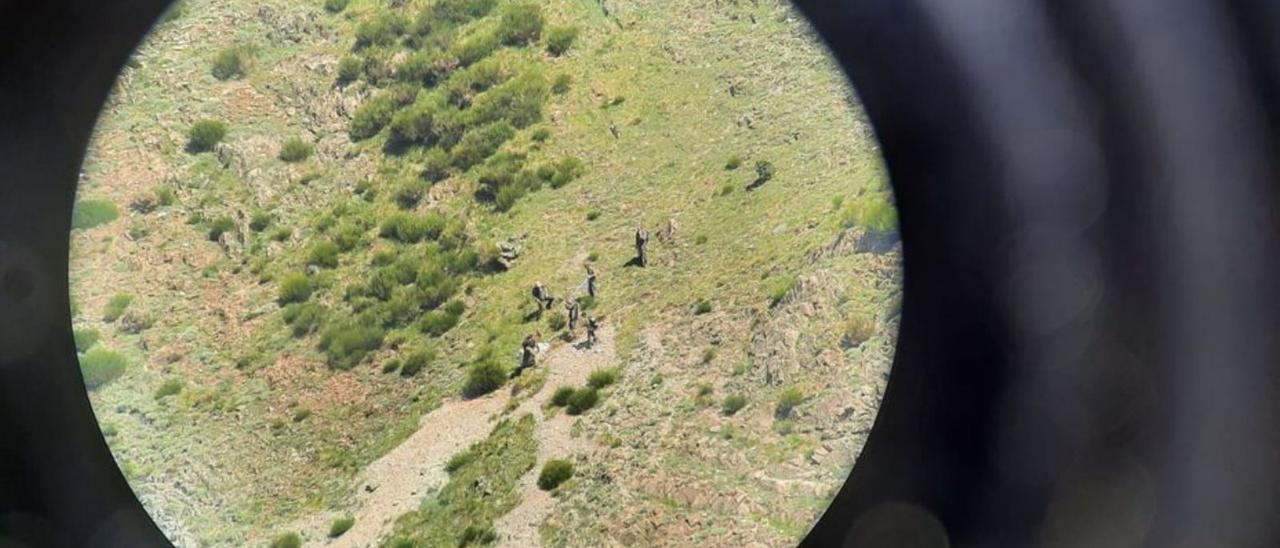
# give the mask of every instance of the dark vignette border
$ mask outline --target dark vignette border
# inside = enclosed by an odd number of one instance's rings
[[[1280,332],[1276,151],[1280,41],[1280,11],[1261,0],[1234,0],[1212,5],[1192,0],[801,0],[797,2],[829,44],[854,82],[879,137],[900,208],[905,262],[903,319],[892,377],[876,426],[850,479],[805,542],[815,546],[1027,546],[1054,540],[1082,545],[1120,539],[1156,546],[1272,546],[1276,544],[1277,443],[1276,334]],[[98,431],[76,366],[67,297],[68,230],[76,177],[94,122],[119,69],[167,0],[52,1],[0,3],[0,546],[150,546],[167,544],[128,488]],[[1104,520],[1073,510],[1071,492],[1120,486],[1091,499]]]

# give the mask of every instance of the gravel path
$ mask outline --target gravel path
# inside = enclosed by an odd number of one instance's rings
[[[419,430],[381,458],[372,463],[358,475],[353,487],[356,492],[354,527],[337,539],[327,538],[328,524],[349,512],[328,511],[310,515],[296,522],[288,529],[302,532],[309,545],[337,548],[364,548],[378,545],[378,540],[390,532],[395,519],[416,507],[427,493],[442,488],[449,479],[444,467],[449,458],[485,438],[491,430],[490,424],[501,414],[511,397],[508,391],[504,390],[474,400],[450,400],[421,418]],[[583,385],[592,370],[616,365],[613,330],[609,328],[601,331],[599,342],[593,348],[575,343],[553,347],[540,362],[548,371],[547,381],[542,390],[521,404],[512,414],[517,417],[529,412],[539,419],[537,431],[538,455],[536,466],[521,480],[522,502],[497,522],[499,537],[503,545],[526,547],[540,544],[537,527],[553,508],[554,499],[535,485],[537,475],[548,458],[564,458],[589,451],[592,445],[589,441],[572,438],[569,433],[574,419],[561,412],[543,421],[541,408],[558,385]]]
[[[548,492],[543,491],[536,486],[536,479],[544,463],[551,458],[569,459],[572,455],[589,453],[596,446],[589,440],[571,437],[570,432],[575,418],[560,412],[549,418],[540,420],[535,434],[538,444],[537,461],[533,469],[520,480],[523,496],[519,505],[496,522],[500,546],[525,547],[541,545],[538,527],[553,509],[555,501]],[[592,370],[616,365],[616,354],[613,329],[602,330],[598,344],[590,348],[566,344],[549,353],[546,363],[549,369],[547,381],[541,392],[523,403],[515,412],[516,417],[530,412],[536,417],[542,417],[540,410],[559,385],[583,386]]]

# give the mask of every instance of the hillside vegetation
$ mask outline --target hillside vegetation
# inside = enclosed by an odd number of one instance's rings
[[[80,364],[103,432],[133,488],[172,540],[183,546],[342,542],[367,534],[392,547],[517,541],[504,525],[511,515],[535,516],[536,538],[546,545],[792,544],[818,516],[853,463],[874,417],[892,356],[900,291],[896,215],[873,138],[842,75],[798,14],[784,1],[415,0],[182,0],[165,15],[121,75],[91,145],[73,225],[72,282]],[[394,515],[370,516],[357,497],[360,474],[398,447],[443,405],[500,397],[504,406],[467,427],[485,436],[449,460],[444,480]],[[547,384],[551,360],[512,379],[523,338],[540,333],[545,355],[611,361],[569,386]],[[574,296],[604,325],[606,356],[568,328],[562,299]],[[652,233],[647,268],[634,265],[633,235],[639,226]],[[539,314],[529,289],[540,281],[560,300]],[[598,271],[600,295],[585,299],[586,265]],[[567,421],[572,447],[552,428],[553,421]]]

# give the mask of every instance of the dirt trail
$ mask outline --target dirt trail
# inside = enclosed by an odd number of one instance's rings
[[[515,416],[531,413],[540,420],[536,432],[538,452],[535,467],[521,479],[522,499],[518,506],[497,520],[496,527],[501,546],[524,547],[541,545],[538,527],[553,509],[555,501],[548,492],[543,491],[536,486],[536,479],[544,463],[551,458],[567,459],[572,455],[590,452],[596,445],[588,439],[570,437],[570,431],[575,418],[561,412],[543,420],[540,410],[559,385],[583,386],[592,370],[617,365],[614,333],[611,328],[602,330],[599,342],[593,347],[578,345],[564,345],[550,352],[547,359],[548,375],[544,388],[514,411]]]
[[[294,523],[290,529],[302,532],[309,544],[337,548],[363,548],[377,545],[378,540],[390,532],[395,518],[417,507],[426,493],[443,487],[449,477],[443,468],[449,458],[485,438],[491,430],[490,423],[502,413],[511,397],[509,391],[504,390],[474,400],[451,400],[421,418],[419,430],[359,474],[353,486],[356,492],[355,508],[349,512],[327,511],[307,516]],[[542,358],[540,366],[547,368],[547,380],[542,390],[521,404],[511,415],[518,417],[531,412],[539,421],[536,436],[538,447],[537,465],[521,480],[522,503],[497,522],[499,536],[504,545],[527,547],[539,545],[537,527],[553,508],[554,500],[535,486],[536,476],[548,458],[561,458],[590,449],[590,442],[572,438],[569,433],[574,418],[561,413],[543,421],[541,408],[558,385],[583,385],[592,370],[614,365],[616,361],[613,330],[609,328],[601,331],[599,342],[591,348],[577,342],[554,347]],[[333,520],[347,514],[355,516],[354,527],[337,539],[327,538],[328,526]]]

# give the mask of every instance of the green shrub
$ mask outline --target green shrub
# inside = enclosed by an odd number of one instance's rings
[[[515,135],[515,128],[504,120],[475,128],[464,134],[460,141],[452,150],[452,161],[453,165],[464,171],[481,162],[496,152],[500,146]]]
[[[332,236],[334,245],[342,252],[348,252],[364,244],[365,229],[353,222],[344,220],[333,232]]]
[[[302,337],[316,330],[322,322],[324,317],[324,309],[319,305],[312,303],[291,303],[284,307],[282,314],[283,321],[290,326],[295,337]]]
[[[745,397],[742,395],[735,394],[726,397],[722,402],[721,411],[724,416],[731,416],[735,414],[745,406],[747,402]]]
[[[197,121],[190,129],[187,135],[188,139],[187,150],[192,153],[197,153],[211,150],[226,137],[227,129],[226,124],[220,121],[209,119]]]
[[[282,305],[305,302],[310,298],[313,290],[310,279],[304,273],[295,273],[285,276],[281,282],[278,299],[278,302]]]
[[[475,98],[470,108],[465,111],[469,120],[469,125],[475,126],[504,120],[516,129],[531,126],[541,120],[544,104],[548,96],[547,83],[543,72],[535,68],[527,71],[500,85],[496,86]]]
[[[435,128],[435,116],[439,107],[435,100],[423,95],[423,98],[412,103],[395,114],[391,119],[389,126],[389,138],[395,143],[415,143],[426,146],[430,146],[439,140]]]
[[[353,527],[356,519],[352,516],[348,515],[332,521],[328,535],[331,538],[338,538],[344,534]]]
[[[121,376],[127,367],[127,362],[123,355],[107,349],[101,346],[95,346],[79,358],[81,372],[86,388],[93,389],[103,386]]]
[[[359,58],[349,55],[345,55],[339,61],[337,67],[337,82],[343,85],[351,83],[355,81],[359,78],[363,68],[362,63]]]
[[[700,300],[695,303],[694,308],[694,315],[701,315],[709,313],[712,311],[712,305],[709,301],[705,300]]]
[[[579,298],[579,304],[581,311],[585,312],[595,308],[596,304],[596,299],[588,295]]]
[[[554,489],[572,477],[574,472],[574,468],[572,463],[568,461],[559,459],[550,459],[544,465],[537,480],[537,484],[540,489],[547,491]]]
[[[453,473],[475,460],[475,453],[468,449],[454,455],[446,462],[445,467],[446,472]]]
[[[379,236],[405,243],[415,243],[425,239],[435,239],[440,237],[447,223],[447,219],[441,214],[433,212],[419,217],[406,213],[398,212],[385,219],[379,230]]]
[[[356,50],[374,46],[385,46],[392,45],[405,31],[409,22],[401,15],[393,11],[381,11],[377,15],[358,24],[355,31],[356,40],[355,45]]]
[[[350,0],[324,0],[324,8],[328,13],[336,14],[344,11]]]
[[[594,221],[599,218],[601,214],[599,210],[592,210],[587,213],[586,218],[587,221]]]
[[[796,282],[796,277],[792,275],[788,275],[775,278],[766,283],[766,292],[771,307],[777,306],[791,291],[794,287]]]
[[[436,310],[424,314],[419,322],[419,328],[423,333],[433,337],[440,337],[446,333],[458,324],[460,319],[459,314],[453,314],[448,311]]]
[[[475,64],[489,56],[501,46],[498,35],[482,32],[473,34],[455,44],[449,53],[464,67]]]
[[[459,537],[458,546],[481,545],[491,544],[497,540],[497,534],[492,526],[487,526],[467,525]]]
[[[407,209],[412,209],[417,206],[425,194],[428,188],[428,184],[422,180],[415,178],[410,178],[401,182],[397,187],[392,197],[400,208]]]
[[[561,26],[548,29],[546,39],[546,46],[549,53],[556,56],[563,55],[571,46],[577,37],[579,32],[577,26]]]
[[[405,377],[414,376],[432,362],[436,357],[435,351],[429,349],[421,349],[411,353],[405,359],[401,371],[401,375]]]
[[[741,165],[742,161],[741,157],[737,154],[730,156],[726,162],[725,167],[726,170],[735,170]]]
[[[358,141],[366,139],[378,134],[385,126],[391,122],[393,116],[396,112],[397,106],[395,100],[389,95],[378,95],[364,102],[353,114],[348,130],[351,140]]]
[[[117,294],[111,298],[105,307],[102,319],[106,322],[114,322],[122,316],[132,302],[133,296],[126,294]]]
[[[249,227],[253,232],[261,232],[271,225],[272,219],[272,214],[266,211],[260,210],[253,213],[250,220]]]
[[[566,403],[566,412],[570,415],[577,415],[581,414],[595,406],[599,399],[598,391],[594,388],[586,387],[574,391]]]
[[[83,329],[74,329],[73,336],[77,352],[84,353],[98,343],[101,337],[99,331],[89,328]]]
[[[175,395],[181,392],[184,386],[183,382],[180,380],[175,378],[171,378],[164,381],[157,389],[153,397],[158,400],[162,399],[166,397]]]
[[[302,538],[296,533],[290,532],[277,537],[270,543],[270,548],[301,548],[302,544]]]
[[[330,241],[323,241],[323,240],[313,245],[309,252],[307,264],[328,268],[335,268],[338,264],[338,256],[339,250],[337,245]]]
[[[718,353],[716,347],[709,347],[704,350],[701,356],[701,363],[705,365],[709,364],[714,360]]]
[[[162,207],[172,206],[177,200],[176,194],[173,188],[168,186],[161,186],[156,188],[155,193],[157,204]]]
[[[584,170],[583,162],[573,157],[564,157],[555,164],[555,172],[550,182],[552,188],[561,188],[573,180],[581,176]]]
[[[297,163],[305,160],[312,155],[314,149],[313,145],[297,137],[291,137],[282,143],[278,158],[287,163]]]
[[[489,356],[474,363],[469,368],[466,382],[463,388],[463,395],[469,399],[487,394],[501,387],[506,379],[506,373],[502,367],[493,357]]]
[[[220,51],[215,57],[212,64],[211,74],[219,80],[226,80],[239,78],[244,75],[244,53],[242,48],[238,47],[232,47]]]
[[[89,229],[115,220],[119,214],[117,206],[110,202],[102,200],[83,200],[76,203],[73,209],[72,218],[72,229]]]
[[[361,72],[366,82],[372,86],[383,86],[392,81],[395,74],[395,68],[392,64],[392,57],[388,50],[371,50],[366,52],[361,64]],[[393,102],[392,106],[399,106]]]
[[[303,408],[294,412],[292,417],[292,421],[296,423],[301,422],[305,420],[310,417],[313,413],[311,409]]]
[[[594,370],[590,373],[587,382],[588,387],[599,390],[611,385],[617,381],[619,376],[619,370],[616,368],[605,368]]]
[[[402,362],[398,359],[391,359],[386,362],[381,369],[382,373],[387,374],[395,372],[402,367]]]
[[[552,93],[559,95],[562,95],[566,93],[570,90],[572,82],[572,77],[566,73],[562,73],[557,75],[552,84],[551,89]]]
[[[509,211],[527,192],[525,187],[517,185],[508,185],[500,188],[494,198],[494,206],[496,210],[502,212]]]
[[[842,227],[849,228],[859,226],[865,229],[880,232],[892,232],[897,230],[898,221],[897,212],[889,194],[885,192],[876,192],[859,198],[847,205],[842,214]]]
[[[874,335],[876,330],[876,321],[871,315],[859,313],[851,314],[845,321],[844,326],[844,342],[851,347],[855,347],[860,345]]]
[[[805,401],[806,397],[797,387],[790,387],[782,392],[779,396],[775,409],[775,417],[779,419],[785,419],[790,417],[795,407],[796,407]]]
[[[423,168],[420,176],[429,183],[434,183],[446,179],[449,174],[449,169],[451,165],[451,161],[448,153],[442,149],[438,148],[432,148],[423,156]]]
[[[208,233],[208,237],[210,241],[219,241],[223,234],[236,231],[236,226],[234,220],[226,216],[215,219],[211,224]]]
[[[576,390],[571,386],[563,386],[563,385],[556,388],[550,400],[550,402],[553,406],[562,407],[567,405],[569,399]]]
[[[697,386],[696,397],[700,399],[705,398],[709,396],[714,392],[714,388],[711,384],[707,383],[701,383]]]
[[[292,229],[288,227],[279,227],[270,234],[270,239],[274,241],[281,242],[288,240],[292,235]]]
[[[355,321],[330,326],[322,333],[319,348],[327,354],[329,364],[333,369],[344,370],[349,370],[362,361],[367,354],[381,348],[385,333],[381,327]]]
[[[534,3],[520,3],[509,6],[502,15],[496,33],[497,37],[503,43],[509,45],[524,45],[538,40],[544,25],[544,18],[541,7]]]
[[[539,127],[530,134],[531,140],[538,143],[542,143],[548,141],[552,135],[551,131],[547,128],[543,127]]]

